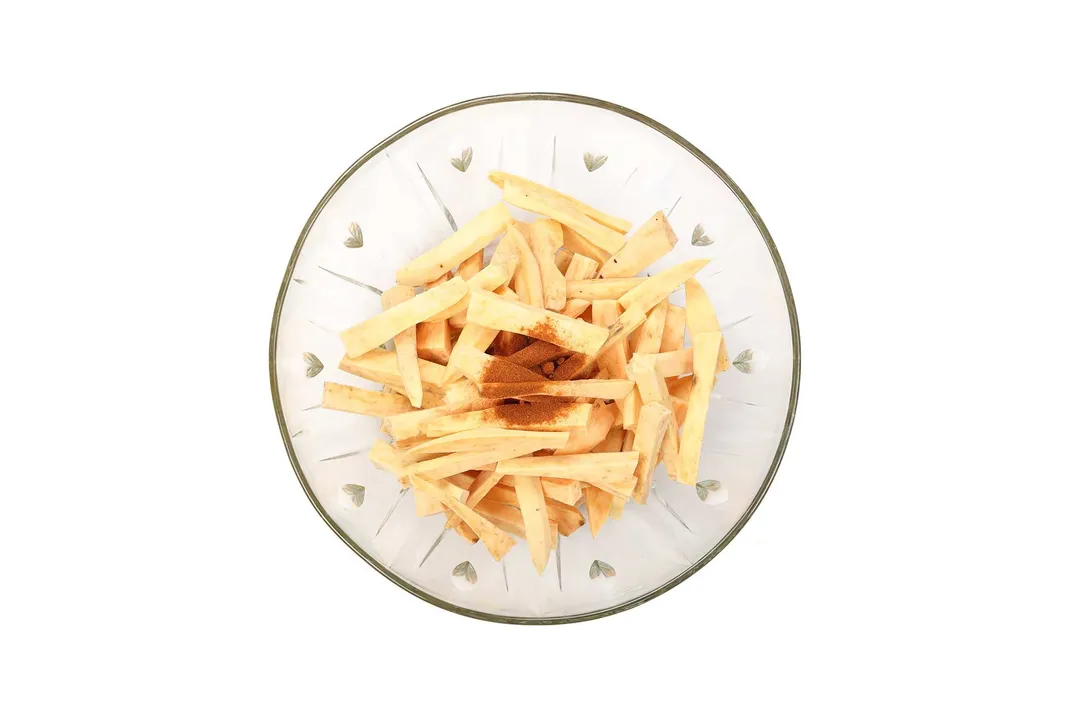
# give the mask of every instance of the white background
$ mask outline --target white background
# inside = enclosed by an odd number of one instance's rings
[[[684,715],[692,717],[1077,717],[1079,660],[1076,402],[1078,141],[1076,20],[1070,3],[662,3],[636,8],[578,3],[298,4],[21,3],[5,7],[0,25],[0,149],[4,412],[0,557],[0,717],[514,717]],[[457,617],[411,597],[370,570],[316,517],[289,468],[273,417],[266,366],[271,311],[288,256],[307,216],[334,179],[370,146],[427,111],[470,97],[526,89],[594,95],[638,110],[679,131],[727,170],[760,210],[787,265],[800,315],[804,354],[802,394],[789,452],[761,509],[727,550],[683,586],[633,611],[599,621],[552,628],[506,627]]]

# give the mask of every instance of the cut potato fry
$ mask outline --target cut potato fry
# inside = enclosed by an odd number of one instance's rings
[[[414,325],[394,336],[395,351],[401,383],[405,394],[414,408],[421,407],[423,394],[417,352],[416,329]],[[413,287],[396,285],[383,293],[381,297],[382,309],[386,310],[407,300],[411,299],[416,295]]]
[[[555,252],[563,246],[563,241],[561,225],[553,220],[541,219],[531,223],[528,241],[539,268],[543,291],[544,308],[557,312],[563,311],[566,303],[566,279],[555,263]]]
[[[721,333],[719,323],[703,286],[694,278],[688,278],[684,288],[686,296],[686,323],[692,342],[694,337],[705,332]]]
[[[448,510],[461,517],[462,521],[474,531],[496,561],[501,560],[515,543],[513,538],[442,488],[438,487],[429,481],[417,476],[410,476],[410,480],[416,490],[427,493],[440,501]]]
[[[486,409],[439,417],[422,426],[422,431],[429,437],[440,437],[451,434],[484,427],[488,427],[549,432],[558,432],[587,427],[593,406],[585,404],[552,402],[552,407],[539,411],[532,405],[504,405]]]
[[[507,442],[494,449],[476,452],[453,453],[405,465],[407,474],[420,476],[430,480],[443,478],[477,468],[487,464],[530,454],[543,448],[549,441],[544,440],[523,439],[512,442]]]
[[[614,348],[618,348],[617,352],[622,353],[626,352],[628,336],[645,322],[646,314],[637,306],[631,306],[621,315],[609,329],[609,335],[601,348],[591,355],[586,365],[576,376],[581,377],[587,377],[593,374],[601,358]]]
[[[682,427],[682,431],[677,478],[680,483],[694,485],[697,481],[701,447],[704,437],[705,423],[713,386],[721,338],[719,332],[700,332],[694,340],[694,370],[693,383],[687,407],[686,417]]]
[[[609,517],[611,508],[611,502],[615,496],[596,487],[588,486],[583,491],[587,515],[591,534],[595,538]]]
[[[470,220],[457,231],[430,250],[398,270],[396,279],[398,284],[415,286],[431,282],[450,271],[471,256],[482,250],[503,231],[512,220],[510,213],[504,205],[497,203]]]
[[[515,247],[519,260],[512,277],[510,285],[522,302],[535,307],[544,308],[542,277],[539,262],[533,252],[529,240],[530,228],[526,223],[516,222],[507,230],[507,238]]]
[[[645,278],[632,278],[594,279],[567,279],[566,287],[568,300],[573,300],[577,299],[590,301],[601,300],[617,300],[643,283]]]
[[[519,457],[498,461],[497,470],[507,475],[525,475],[563,478],[593,484],[632,475],[637,464],[638,453],[632,452],[592,453],[587,454],[538,457]]]
[[[614,344],[612,350],[598,357],[598,362],[601,368],[605,369],[613,379],[628,379],[627,371],[628,353],[625,343]],[[598,300],[593,303],[593,323],[606,328],[618,321],[618,308],[615,300]],[[617,402],[621,415],[621,423],[624,427],[631,428],[636,424],[637,412],[640,406],[640,399],[632,389],[630,394]]]
[[[408,399],[400,395],[379,392],[331,382],[324,382],[323,387],[322,408],[379,417],[396,415],[413,409]]]
[[[444,436],[417,444],[403,453],[402,459],[412,462],[426,456],[462,452],[482,452],[496,449],[510,443],[526,440],[545,441],[538,449],[548,449],[557,450],[565,447],[571,436],[571,432],[543,432],[515,430],[493,427],[483,427]]]
[[[643,403],[659,403],[674,414],[674,407],[665,380],[657,371],[655,362],[647,359],[654,356],[635,356],[628,365],[628,374],[635,381]],[[672,480],[677,478],[678,455],[678,426],[673,417],[668,423],[661,444],[661,453],[667,473]]]
[[[605,251],[583,237],[571,228],[562,223],[563,230],[564,248],[577,254],[583,256],[596,262],[598,268],[607,261],[611,254]]]
[[[657,402],[647,402],[642,407],[635,432],[634,449],[640,453],[635,472],[636,482],[632,497],[638,504],[645,504],[651,485],[651,477],[656,464],[662,441],[672,417],[672,411]]]
[[[599,272],[600,278],[622,278],[634,276],[673,249],[677,242],[677,238],[663,211],[657,211],[647,222],[627,239],[625,243],[604,265]]]
[[[546,216],[569,227],[591,243],[608,253],[616,253],[625,242],[624,234],[605,226],[585,214],[580,207],[565,197],[538,191],[534,188],[507,178],[503,185],[503,201],[511,205]]]
[[[446,512],[446,507],[436,498],[424,492],[416,491],[414,499],[417,517],[425,517]],[[443,479],[431,481],[434,485],[449,489],[450,486],[467,491],[473,480],[470,476],[458,474]]]
[[[632,391],[634,384],[631,380],[610,379],[604,380],[588,379],[586,380],[490,383],[484,383],[479,386],[480,396],[486,398],[516,398],[538,396],[615,400],[623,398]]]
[[[582,489],[591,533],[595,537],[606,522],[610,513],[612,502],[615,496],[591,485],[587,485]],[[597,453],[616,452],[622,450],[623,432],[621,428],[612,427],[601,441],[592,449]],[[571,439],[573,442],[573,433]]]
[[[580,254],[574,253],[564,272],[566,282],[591,279],[595,276],[599,266],[595,260]],[[561,312],[569,317],[578,318],[590,307],[590,301],[585,299],[568,299],[565,306]]]
[[[624,309],[636,304],[646,311],[665,299],[711,261],[707,259],[699,259],[685,262],[667,269],[660,273],[648,278],[637,286],[620,297],[618,302]]]
[[[685,308],[669,303],[665,319],[665,323],[659,351],[662,353],[682,349],[684,344],[686,317]]]
[[[529,546],[531,559],[538,573],[542,574],[547,564],[553,545],[549,525],[548,511],[539,477],[517,476],[514,483],[517,499],[517,506],[522,512],[526,537]]]
[[[467,316],[468,322],[475,323],[491,328],[520,334],[553,343],[574,351],[591,354],[599,350],[607,338],[607,333],[593,325],[519,302],[502,298],[492,293],[476,290],[472,295]]]
[[[553,189],[528,180],[524,178],[500,171],[493,171],[488,174],[488,178],[500,188],[504,188],[507,180],[523,188],[533,190],[534,192],[560,198],[574,205],[585,215],[605,226],[623,234],[629,231],[632,226],[630,221],[612,216],[588,205],[582,201]]]
[[[358,357],[378,347],[409,327],[429,319],[433,315],[452,306],[469,292],[468,286],[459,277],[419,295],[356,325],[342,332],[341,337],[346,347],[347,354],[352,358]]]
[[[411,411],[387,417],[383,420],[382,430],[388,434],[397,442],[401,442],[422,436],[422,427],[437,418],[444,416],[464,413],[479,409],[472,400],[461,403],[449,403],[445,405],[427,409]],[[483,401],[494,403],[495,401]]]
[[[404,393],[405,386],[395,351],[377,348],[356,358],[344,357],[339,364],[339,369],[362,378],[401,389]],[[442,379],[445,369],[440,365],[423,360],[417,360],[422,390],[439,391],[442,386]]]

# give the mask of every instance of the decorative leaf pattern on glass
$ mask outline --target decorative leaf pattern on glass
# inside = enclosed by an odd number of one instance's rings
[[[589,575],[590,579],[595,579],[601,575],[608,578],[614,577],[616,573],[615,569],[609,564],[600,560],[594,560],[589,569]]]
[[[594,155],[590,152],[585,152],[583,157],[586,168],[591,173],[603,166],[608,161],[608,156],[604,155]]]
[[[349,226],[349,237],[344,242],[345,247],[350,248],[359,248],[363,247],[363,236],[361,228],[353,221]]]
[[[697,224],[693,230],[692,234],[691,243],[693,246],[702,247],[711,245],[714,241],[707,236],[702,224]]]
[[[452,576],[463,578],[470,584],[476,584],[478,577],[474,567],[469,561],[465,561],[455,566],[452,572]]]
[[[347,484],[342,487],[342,489],[348,496],[353,506],[357,508],[362,507],[366,494],[366,490],[364,486],[353,484]]]
[[[703,481],[699,481],[695,486],[696,492],[700,500],[706,501],[710,494],[711,493],[721,488],[721,484],[715,480],[705,480]]]
[[[741,352],[738,355],[732,363],[735,368],[745,374],[753,373],[753,349],[746,349]]]
[[[471,146],[468,146],[462,151],[459,158],[451,158],[450,161],[453,167],[463,173],[467,171],[471,164],[473,156],[473,150]]]
[[[324,366],[320,359],[312,353],[308,352],[303,352],[303,358],[307,367],[305,373],[308,378],[315,378],[324,368]]]

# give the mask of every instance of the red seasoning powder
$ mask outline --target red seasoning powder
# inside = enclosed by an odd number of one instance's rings
[[[510,427],[517,428],[545,428],[564,418],[577,406],[573,403],[543,401],[539,402],[505,405],[498,406],[487,411]]]

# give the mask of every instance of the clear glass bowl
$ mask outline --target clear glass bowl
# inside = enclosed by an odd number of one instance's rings
[[[587,620],[628,609],[659,595],[693,574],[725,547],[746,522],[766,492],[782,458],[794,417],[799,383],[799,338],[795,307],[783,266],[771,237],[747,198],[719,167],[676,133],[648,118],[614,104],[578,96],[532,93],[479,98],[441,109],[410,124],[358,159],[329,189],[305,225],[289,261],[274,312],[270,343],[271,392],[284,443],[300,483],[324,521],[359,555],[392,582],[435,605],[472,617],[502,622],[543,624]],[[379,420],[319,408],[323,380],[377,387],[336,368],[344,352],[337,333],[380,310],[379,289],[393,285],[395,269],[445,238],[456,226],[499,200],[500,190],[485,177],[496,168],[545,183],[638,225],[658,209],[665,209],[680,242],[653,270],[701,257],[714,259],[698,276],[717,310],[735,367],[718,377],[708,418],[698,486],[673,484],[660,469],[647,505],[627,504],[622,519],[609,521],[596,539],[586,528],[559,540],[553,563],[538,577],[523,540],[499,564],[480,543],[469,546],[454,532],[444,532],[442,516],[417,518],[410,492],[369,462],[366,454],[379,434]]]

